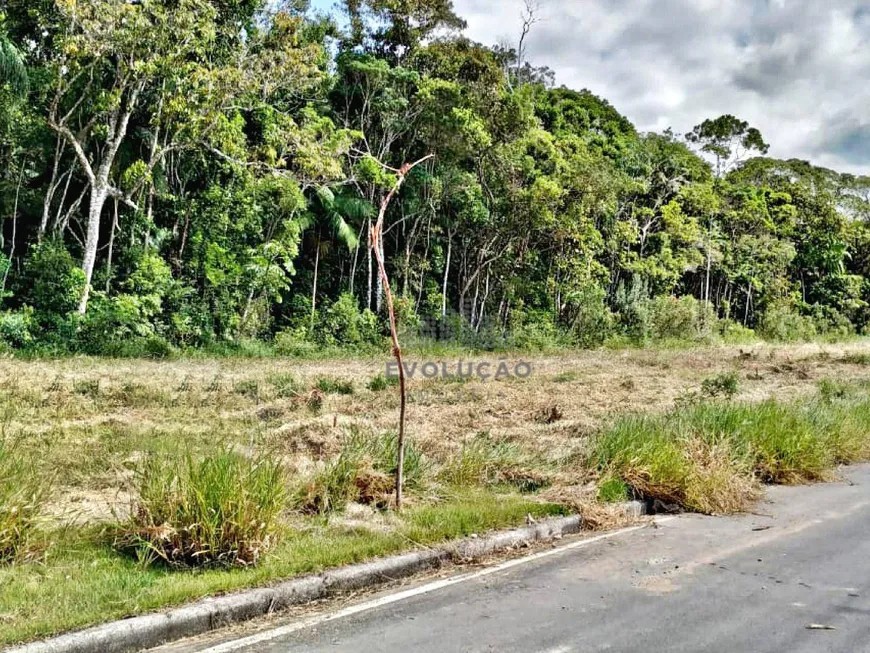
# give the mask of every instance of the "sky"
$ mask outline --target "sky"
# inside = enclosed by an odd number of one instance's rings
[[[608,100],[642,131],[660,131],[669,127],[682,134],[706,118],[732,113],[759,128],[771,146],[770,156],[806,159],[824,167],[870,175],[870,0],[540,0],[540,20],[529,36],[527,57],[535,66],[547,65],[556,72],[556,84],[578,89],[586,88]],[[467,37],[488,45],[507,40],[515,43],[520,33],[522,0],[454,0],[455,11],[468,21]],[[333,0],[314,0],[315,6],[330,7]]]

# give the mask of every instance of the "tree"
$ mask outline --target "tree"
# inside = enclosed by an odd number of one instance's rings
[[[698,146],[702,152],[713,156],[715,161],[715,176],[720,178],[754,151],[765,155],[769,150],[769,146],[764,140],[759,130],[730,114],[726,114],[715,119],[708,119],[696,126],[685,136],[688,142]]]

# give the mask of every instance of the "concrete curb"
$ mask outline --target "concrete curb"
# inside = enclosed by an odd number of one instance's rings
[[[469,538],[435,549],[408,553],[289,580],[271,587],[249,590],[226,596],[205,599],[177,609],[113,622],[14,648],[6,649],[6,653],[127,653],[149,648],[271,613],[295,605],[307,603],[339,592],[371,587],[441,565],[450,560],[470,561],[500,551],[532,543],[552,540],[582,530],[581,516],[569,516],[479,538]],[[644,514],[644,505],[639,502],[625,504],[625,512],[632,517]]]

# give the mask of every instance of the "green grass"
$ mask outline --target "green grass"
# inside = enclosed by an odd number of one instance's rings
[[[839,387],[835,393],[824,384],[819,395],[811,399],[786,403],[771,400],[760,404],[710,402],[691,405],[663,415],[641,415],[621,418],[596,436],[590,461],[602,476],[601,493],[609,496],[614,479],[622,481],[638,495],[680,505],[690,510],[709,513],[733,512],[744,509],[756,496],[758,483],[790,484],[826,480],[835,465],[870,460],[870,398],[862,386]]]
[[[316,384],[317,389],[326,394],[350,395],[354,393],[354,386],[352,381],[332,378],[330,377],[319,377]]]
[[[179,571],[160,566],[144,568],[133,559],[112,549],[100,532],[92,530],[77,537],[59,536],[48,564],[28,564],[0,569],[0,614],[3,618],[0,630],[0,645],[6,645],[110,620],[140,614],[223,592],[237,590],[345,564],[350,564],[416,547],[430,546],[443,541],[522,523],[528,513],[538,518],[565,513],[562,507],[507,494],[465,491],[436,504],[409,508],[404,511],[396,528],[388,531],[331,525],[315,520],[307,528],[289,532],[278,547],[255,567],[246,569]]]
[[[159,562],[181,567],[226,566],[246,566],[256,564],[262,555],[272,548],[281,535],[278,520],[286,506],[287,492],[283,471],[280,465],[265,459],[250,459],[227,448],[199,460],[189,453],[149,457],[134,476],[134,488],[138,497],[130,518],[116,528],[115,547],[132,553],[145,565]]]
[[[0,564],[7,564],[25,559],[33,553],[40,523],[40,515],[44,505],[49,496],[51,487],[50,479],[38,474],[34,474],[32,464],[21,448],[0,433]]]

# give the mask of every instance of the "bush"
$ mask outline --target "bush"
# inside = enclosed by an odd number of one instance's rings
[[[190,453],[181,457],[151,456],[134,475],[134,488],[137,498],[131,518],[117,530],[115,545],[120,549],[134,552],[140,561],[149,564],[159,561],[177,567],[249,566],[257,564],[263,554],[275,545],[280,536],[279,519],[288,499],[281,465],[261,459],[250,459],[226,449],[211,456],[196,460]]]
[[[49,496],[51,483],[46,477],[35,472],[32,461],[24,456],[21,451],[4,439],[0,439],[0,564],[6,564],[26,558],[33,551],[34,537],[36,533],[42,508]]]
[[[514,315],[515,322],[509,334],[508,343],[510,348],[526,351],[549,351],[569,344],[565,335],[561,333],[554,320],[552,315],[546,312],[524,312],[516,311]]]
[[[27,258],[19,284],[20,288],[16,295],[26,304],[33,307],[35,320],[43,330],[57,329],[61,322],[65,321],[68,315],[76,310],[85,288],[85,274],[60,241],[48,240],[33,248]]]
[[[20,311],[0,313],[0,341],[12,348],[20,349],[32,344],[34,340],[32,333],[33,324],[33,311],[29,307],[25,307]]]
[[[708,339],[714,332],[717,321],[717,317],[711,305],[697,300],[691,296],[686,296],[681,298],[661,296],[654,299],[649,303],[651,337],[659,339],[698,340]]]
[[[571,331],[576,341],[581,347],[590,348],[602,345],[612,334],[614,323],[614,317],[605,302],[606,294],[604,290],[597,285],[591,284],[568,298],[569,310],[572,314],[571,323]]]
[[[753,330],[739,323],[729,319],[724,319],[719,321],[718,325],[719,333],[723,341],[727,344],[750,344],[756,342],[758,338]]]
[[[323,344],[329,346],[348,346],[355,347],[378,344],[383,340],[377,315],[368,310],[360,311],[355,296],[345,292],[333,304],[320,310],[320,317],[315,334],[316,339]]]
[[[626,286],[624,282],[620,282],[614,300],[617,322],[623,334],[636,341],[645,341],[650,335],[650,302],[648,288],[645,282],[638,277],[633,277],[629,286]]]
[[[704,379],[701,388],[703,394],[709,397],[717,397],[722,396],[729,400],[739,393],[739,375],[735,372],[729,373],[723,373]]]
[[[320,349],[317,343],[307,339],[307,334],[305,329],[290,329],[279,332],[275,337],[274,345],[276,354],[283,357],[300,358],[306,358],[315,355]]]
[[[778,342],[791,342],[811,340],[818,332],[812,319],[794,312],[790,307],[784,304],[776,304],[767,308],[762,316],[758,326],[759,333],[767,340]]]

